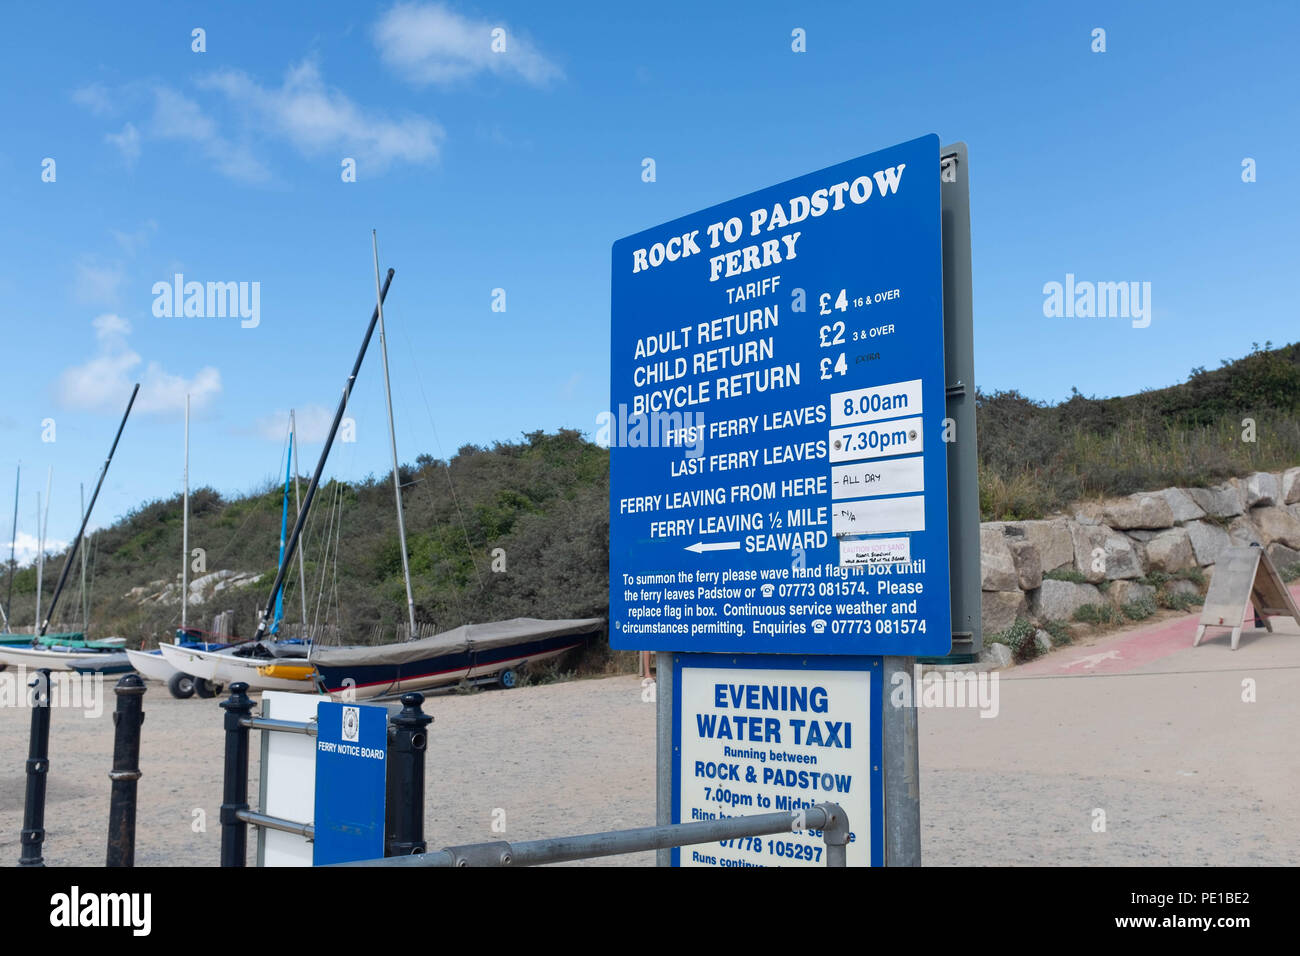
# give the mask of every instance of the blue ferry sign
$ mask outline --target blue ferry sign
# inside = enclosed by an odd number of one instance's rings
[[[387,736],[387,711],[384,707],[321,701],[318,706],[317,721],[313,866],[384,857]]]
[[[611,644],[617,648],[673,651],[871,655],[943,655],[951,649],[944,373],[939,139],[931,135],[852,160],[666,223],[614,243],[612,259],[610,577]]]

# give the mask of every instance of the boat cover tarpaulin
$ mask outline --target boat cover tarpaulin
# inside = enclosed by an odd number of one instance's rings
[[[476,652],[553,637],[593,633],[604,627],[604,619],[545,620],[529,618],[518,618],[505,621],[466,625],[425,638],[394,644],[366,646],[357,645],[334,647],[315,646],[311,655],[311,661],[327,667],[344,667],[352,665],[397,665],[449,654]]]

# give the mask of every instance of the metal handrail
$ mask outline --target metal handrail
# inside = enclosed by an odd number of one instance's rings
[[[252,729],[293,733],[311,736],[316,736],[318,731],[316,720],[304,721],[292,721],[261,717],[246,717],[239,720],[240,726]]]
[[[271,829],[295,834],[314,841],[314,825],[285,819],[250,810],[239,809],[235,813],[235,817],[243,822],[266,829]]]
[[[340,866],[455,867],[478,866],[532,866],[713,842],[744,837],[810,830],[821,830],[826,846],[826,866],[846,867],[846,848],[850,838],[849,822],[845,811],[835,803],[823,803],[802,810],[735,817],[513,843],[502,841],[451,847],[426,853],[336,864]]]

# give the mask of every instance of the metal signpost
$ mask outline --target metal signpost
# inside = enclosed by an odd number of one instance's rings
[[[950,595],[948,483],[954,406],[970,424],[968,449],[974,446],[973,381],[965,375],[962,393],[945,370],[945,279],[952,263],[941,230],[953,217],[942,194],[939,138],[929,135],[707,209],[614,243],[612,285],[610,610],[612,647],[659,651],[659,823],[664,824],[839,800],[854,823],[849,863],[919,863],[915,710],[884,706],[893,673],[910,675],[913,658],[944,656],[953,648],[953,629],[978,634],[978,589],[955,623]],[[741,846],[681,849],[674,862],[721,865],[801,863],[815,840]],[[811,792],[812,786],[850,787],[853,794]]]
[[[959,142],[941,149],[941,181],[943,264],[944,339],[948,416],[952,427],[947,442],[952,641],[949,663],[975,661],[983,645],[980,558],[980,525],[973,331],[973,303],[970,222],[969,163],[966,144]]]

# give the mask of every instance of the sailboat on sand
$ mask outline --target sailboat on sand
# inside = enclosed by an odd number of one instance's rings
[[[174,698],[187,699],[198,693],[200,697],[210,698],[220,691],[220,685],[213,685],[176,668],[163,657],[161,650],[126,650],[126,654],[133,669],[143,677],[164,683]],[[194,639],[199,635],[188,627],[189,579],[189,496],[188,479],[190,396],[186,395],[185,407],[183,494],[181,601],[181,622],[176,634],[179,645],[207,651],[218,651],[229,647],[226,643],[201,641]]]
[[[465,682],[496,682],[507,688],[515,685],[517,670],[527,664],[559,656],[580,646],[604,627],[604,619],[543,620],[519,618],[483,624],[468,624],[433,636],[380,646],[313,646],[309,658],[318,673],[317,682],[322,692],[343,695],[352,699],[385,696]],[[406,543],[383,313],[384,295],[380,290],[377,242],[372,231],[377,304],[371,328],[378,322],[384,375],[398,530],[407,600],[409,632],[413,639],[417,633]],[[328,441],[321,462],[329,449]]]
[[[26,645],[0,644],[0,663],[39,668],[85,672],[116,673],[131,670],[130,663],[124,651],[125,640],[117,637],[96,641],[86,640],[83,633],[47,634],[49,623],[66,584],[93,509],[140,387],[138,383],[133,388],[127,407],[101,471],[89,505],[85,510],[77,537],[70,548],[53,595],[35,634]]]
[[[133,663],[143,674],[146,667],[160,672],[163,667],[173,674],[168,680],[174,696],[187,697],[196,692],[202,697],[211,697],[227,684],[240,679],[256,689],[303,691],[313,689],[311,668],[294,659],[305,656],[307,647],[299,642],[281,642],[268,649],[259,644],[230,647],[222,644],[205,644],[180,639],[176,644],[160,643],[156,658],[146,652],[129,652]],[[285,553],[291,473],[293,469],[296,431],[291,411],[282,506],[282,523],[280,539],[281,561]],[[275,605],[275,618],[270,633],[276,634],[283,619],[282,593]],[[282,664],[268,662],[277,649],[291,662]],[[183,603],[181,635],[185,633],[185,612]],[[188,561],[188,543],[183,560]],[[300,573],[304,570],[300,551]],[[304,596],[303,613],[306,620],[306,605]]]
[[[375,329],[379,327],[384,366],[395,496],[407,602],[407,617],[411,635],[417,634],[405,534],[382,309],[395,272],[389,269],[381,286],[376,241],[373,247],[377,301],[284,552],[252,643],[275,660],[239,676],[222,669],[227,681],[244,680],[254,689],[310,690],[359,698],[374,697],[452,684],[465,680],[494,680],[506,687],[513,686],[519,666],[559,655],[584,643],[604,626],[604,619],[542,620],[527,618],[464,626],[428,637],[379,646],[309,646],[305,659],[293,660],[293,650],[264,640],[272,632],[271,615],[279,600],[287,573],[360,368]],[[202,667],[229,668],[239,659],[164,648],[164,655],[191,673],[200,674]],[[278,674],[292,667],[311,676],[309,680],[289,681]],[[178,661],[183,652],[189,660],[183,664]]]

